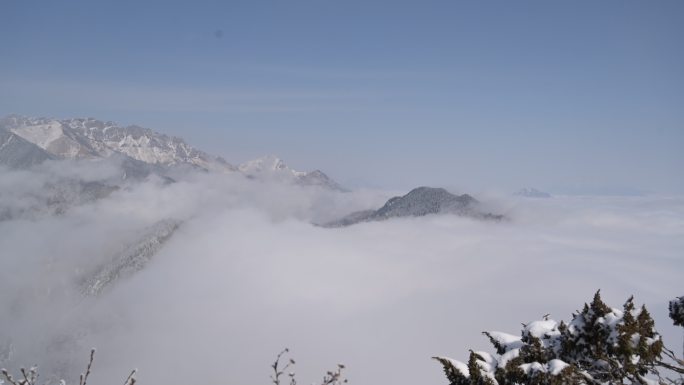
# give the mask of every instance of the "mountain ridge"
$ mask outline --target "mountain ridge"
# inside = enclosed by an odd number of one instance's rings
[[[289,167],[280,159],[272,155],[245,162],[236,167],[221,157],[211,155],[188,144],[181,138],[168,135],[135,125],[122,126],[110,121],[104,121],[93,118],[77,118],[63,119],[10,115],[0,119],[0,145],[8,141],[10,136],[14,137],[12,145],[0,148],[0,164],[4,164],[12,168],[25,168],[49,159],[93,159],[123,156],[128,167],[124,175],[145,175],[156,173],[164,175],[161,169],[186,165],[208,171],[230,172],[239,172],[249,178],[265,179],[270,178],[305,186],[315,186],[338,191],[348,191],[320,170],[308,172],[297,171]]]
[[[108,157],[115,153],[120,153],[145,163],[165,165],[188,164],[210,170],[223,170],[232,171],[236,169],[220,157],[215,157],[194,148],[180,138],[166,135],[134,125],[123,127],[111,122],[107,122],[91,118],[78,118],[64,119],[23,117],[18,115],[10,115],[0,121],[1,126],[26,140],[35,144],[56,157],[70,159]]]
[[[445,189],[422,186],[413,189],[403,196],[396,196],[389,199],[383,206],[376,210],[365,210],[352,213],[340,219],[323,224],[322,227],[344,227],[364,222],[380,221],[400,217],[415,217],[436,214],[450,214],[484,220],[504,220],[504,216],[483,211],[480,206],[480,202],[468,194],[456,195],[449,192]]]
[[[26,140],[20,136],[0,126],[0,163],[11,168],[26,168],[44,162],[45,160],[54,159],[52,155],[36,145]]]

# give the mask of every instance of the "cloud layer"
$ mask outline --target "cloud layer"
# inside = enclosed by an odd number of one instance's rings
[[[564,320],[600,287],[607,302],[617,307],[631,294],[649,306],[668,344],[677,346],[680,335],[666,320],[666,301],[680,294],[684,269],[684,199],[680,197],[637,197],[625,198],[561,197],[545,200],[513,200],[499,198],[496,205],[513,219],[509,222],[489,223],[451,216],[432,216],[362,224],[330,230],[309,224],[336,218],[355,210],[379,207],[393,192],[365,191],[344,194],[215,174],[190,173],[170,185],[155,179],[123,186],[104,199],[72,207],[60,215],[41,215],[39,211],[0,222],[0,249],[3,255],[0,279],[0,344],[13,345],[11,363],[39,365],[77,373],[92,345],[99,349],[93,382],[111,382],[137,366],[141,382],[149,384],[186,384],[200,377],[207,383],[263,384],[268,381],[269,364],[280,349],[289,345],[296,359],[300,381],[312,382],[340,361],[347,364],[349,380],[356,384],[385,383],[399,384],[443,383],[440,368],[428,358],[437,354],[465,358],[468,348],[487,349],[481,330],[517,331],[521,323],[549,314]],[[97,298],[82,298],[74,284],[95,266],[107,261],[151,224],[170,217],[183,223],[143,270],[119,283]],[[60,179],[116,175],[105,165],[53,163],[28,172],[0,171],[2,206],[20,205],[27,192],[40,195],[41,187],[61,170]]]

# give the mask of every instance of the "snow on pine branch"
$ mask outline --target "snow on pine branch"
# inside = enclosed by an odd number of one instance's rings
[[[622,310],[608,307],[597,292],[590,304],[585,304],[582,311],[575,313],[569,323],[555,321],[548,318],[525,324],[519,336],[497,331],[484,332],[496,350],[496,357],[486,352],[471,351],[467,363],[444,357],[432,357],[441,363],[450,385],[539,384],[657,384],[664,380],[659,369],[664,369],[679,373],[684,372],[684,368],[670,365],[662,361],[663,354],[669,357],[669,351],[664,348],[661,336],[655,330],[653,320],[644,306],[636,308],[631,297],[626,301]]]

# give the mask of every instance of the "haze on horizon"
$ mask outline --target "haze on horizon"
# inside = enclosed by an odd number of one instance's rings
[[[510,192],[526,185],[554,193],[617,194],[648,192],[679,195],[684,192],[684,74],[684,51],[680,42],[684,32],[684,3],[676,1],[649,2],[623,1],[548,3],[535,1],[513,2],[298,1],[118,2],[65,1],[45,2],[9,0],[1,3],[0,43],[4,49],[0,68],[0,115],[15,114],[64,118],[86,116],[142,126],[184,138],[194,146],[237,163],[273,152],[297,169],[321,169],[346,186],[406,189],[420,185],[456,186],[465,190]]]

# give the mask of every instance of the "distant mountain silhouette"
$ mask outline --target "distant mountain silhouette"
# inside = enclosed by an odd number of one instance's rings
[[[419,187],[412,190],[404,196],[391,198],[380,209],[355,212],[337,220],[323,224],[324,227],[342,227],[364,222],[379,221],[397,217],[414,217],[435,214],[451,214],[486,220],[504,220],[504,215],[498,215],[482,211],[478,201],[469,194],[455,195],[442,188]]]

